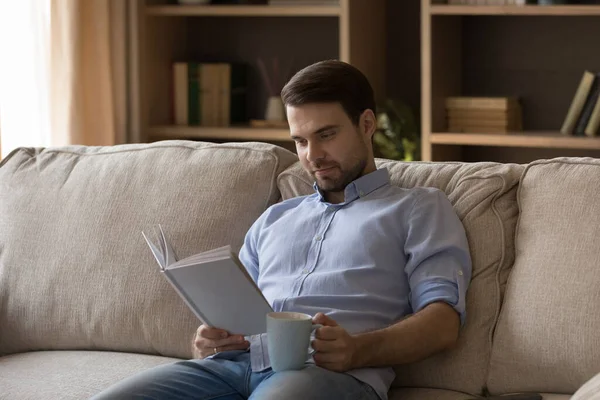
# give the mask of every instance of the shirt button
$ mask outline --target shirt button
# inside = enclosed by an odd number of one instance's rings
[[[322,236],[321,235],[317,235],[315,238],[316,241],[320,241],[322,240]]]
[[[310,272],[306,269],[305,269],[303,270],[302,271],[303,274],[307,274]]]
[[[458,273],[459,276],[462,276],[463,274],[462,270],[459,270]]]
[[[359,196],[362,196],[360,197],[364,196],[365,193],[363,191],[359,191]]]

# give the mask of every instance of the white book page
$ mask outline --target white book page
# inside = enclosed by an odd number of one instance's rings
[[[231,246],[224,246],[219,248],[218,248],[205,252],[192,255],[175,263],[171,268],[175,268],[184,266],[203,263],[212,261],[230,256],[231,252]]]
[[[175,254],[170,244],[167,240],[162,229],[162,226],[159,224],[160,237],[161,245],[163,249],[163,252],[165,260],[167,266],[169,266],[173,264],[177,261],[176,258]]]
[[[159,265],[161,269],[164,269],[166,266],[164,257],[160,250],[150,241],[144,232],[142,232],[142,234],[146,242],[150,248],[153,255]]]

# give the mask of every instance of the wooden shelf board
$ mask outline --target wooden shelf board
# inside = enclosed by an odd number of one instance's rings
[[[600,15],[600,5],[565,5],[543,6],[535,5],[515,6],[461,5],[432,5],[430,8],[430,14],[435,15],[500,15],[523,16],[585,16]]]
[[[508,147],[560,148],[567,149],[600,150],[600,137],[578,137],[562,135],[558,132],[516,132],[514,133],[501,134],[493,133],[432,133],[430,136],[431,143],[440,145],[462,145],[485,146]]]
[[[150,128],[150,136],[177,139],[207,139],[230,140],[261,141],[269,141],[292,142],[288,129],[264,128],[238,127],[211,127],[183,126],[173,125],[171,126],[156,126]]]
[[[234,17],[283,17],[287,16],[294,17],[319,16],[324,17],[338,17],[341,13],[341,6],[281,6],[259,5],[237,6],[239,5],[166,5],[164,6],[150,6],[146,7],[146,14],[154,16],[211,16]]]

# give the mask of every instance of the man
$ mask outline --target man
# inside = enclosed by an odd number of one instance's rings
[[[96,398],[281,399],[385,399],[394,376],[391,366],[418,361],[454,345],[465,317],[465,295],[471,275],[471,264],[465,232],[449,201],[440,190],[429,188],[404,189],[390,185],[388,171],[376,168],[371,140],[376,128],[375,105],[372,88],[364,75],[351,65],[337,61],[322,61],[300,71],[285,85],[282,94],[292,135],[302,166],[315,180],[313,195],[290,199],[271,206],[253,225],[247,234],[239,257],[275,311],[296,311],[314,315],[313,322],[324,325],[317,330],[312,346],[316,353],[303,370],[274,373],[269,366],[265,334],[247,338],[215,328],[199,327],[193,341],[195,359],[155,368],[120,382]]]

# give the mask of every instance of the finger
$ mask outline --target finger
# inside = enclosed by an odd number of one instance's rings
[[[243,343],[219,347],[209,348],[205,348],[200,352],[201,358],[205,358],[216,354],[222,352],[226,351],[239,350],[247,350],[249,346],[249,342],[243,342]]]
[[[339,327],[324,326],[322,327],[317,329],[315,333],[315,338],[323,340],[335,340],[342,336],[343,330]]]
[[[337,322],[323,313],[319,312],[313,318],[313,323],[317,324],[321,324],[327,326],[338,326]]]
[[[216,348],[218,353],[219,352],[229,351],[236,350],[247,350],[250,344],[246,340],[245,342],[238,344],[229,345]],[[214,348],[213,351],[214,353]]]
[[[342,346],[336,341],[320,340],[316,339],[311,342],[311,346],[316,352],[329,353],[334,352],[338,352],[341,350]]]
[[[233,335],[224,339],[216,340],[206,339],[202,341],[201,346],[210,348],[227,346],[230,345],[238,345],[244,342],[245,338],[240,335]]]
[[[209,327],[205,325],[201,325],[198,329],[198,336],[204,338],[216,340],[217,339],[227,338],[230,334],[225,330],[217,328]]]

